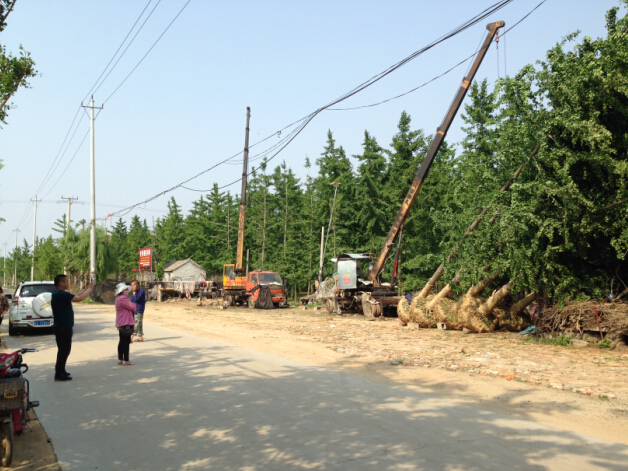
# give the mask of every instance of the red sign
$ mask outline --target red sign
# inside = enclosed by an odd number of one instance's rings
[[[148,248],[143,248],[139,249],[139,267],[142,268],[151,268],[152,266],[152,247],[146,247]]]

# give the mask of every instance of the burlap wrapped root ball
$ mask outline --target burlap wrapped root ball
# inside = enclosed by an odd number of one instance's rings
[[[397,306],[397,308],[398,318],[405,324],[409,324],[407,323],[411,322],[410,317],[410,306],[406,299],[402,298],[399,302]]]
[[[461,328],[467,328],[473,332],[480,333],[491,332],[495,330],[496,324],[495,319],[490,316],[483,316],[478,313],[478,309],[485,301],[482,299],[467,295],[466,294],[458,310],[459,324]]]

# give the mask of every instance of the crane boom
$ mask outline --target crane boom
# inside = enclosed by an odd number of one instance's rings
[[[244,237],[246,202],[247,179],[248,173],[249,138],[250,107],[247,107],[247,114],[245,136],[245,143],[243,157],[243,170],[242,175],[241,198],[239,210],[239,222],[238,229],[237,248],[235,269],[235,273],[240,277],[244,272],[243,267]]]
[[[421,188],[431,166],[442,144],[452,122],[456,115],[482,61],[499,28],[506,26],[502,20],[487,25],[488,34],[471,67],[468,74],[464,79],[442,123],[437,129],[430,147],[411,185],[379,254],[368,274],[368,278],[375,286],[379,285],[378,277],[384,269],[384,265],[389,255],[410,210]]]

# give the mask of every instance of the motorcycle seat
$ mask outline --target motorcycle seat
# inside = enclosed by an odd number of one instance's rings
[[[21,369],[17,368],[12,368],[7,370],[5,378],[15,378],[20,377],[22,373]]]

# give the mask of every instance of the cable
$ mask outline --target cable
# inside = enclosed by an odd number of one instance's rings
[[[106,99],[104,102],[105,103],[109,100],[134,72],[148,55],[164,35],[176,20],[191,1],[192,0],[188,0],[175,17],[166,28],[149,49],[146,53],[140,60],[138,63],[124,79]]]
[[[447,74],[465,62],[474,57],[479,53],[482,40],[479,42],[476,52],[460,62],[440,75],[407,92],[379,102],[367,105],[345,108],[328,108],[329,111],[340,111],[355,110],[364,108],[377,106],[407,95],[423,87]],[[511,27],[507,29],[501,34],[500,38],[504,38],[508,32],[509,32],[513,29],[529,16],[533,12],[548,0],[544,0]],[[471,65],[469,63],[469,67],[465,73],[466,76]]]
[[[311,113],[297,122],[301,123],[299,127],[293,131],[289,137],[282,140],[283,145],[275,145],[280,148],[266,161],[270,161],[275,157],[302,132],[303,129],[321,112],[367,88],[437,45],[464,31],[510,4],[513,0],[502,0],[485,9],[477,15],[426,46],[411,54],[405,58],[376,75],[322,107]],[[224,160],[186,180],[143,201],[128,207],[114,214],[116,216],[128,214],[131,210],[140,205],[151,201],[184,185],[190,181],[206,173],[220,165],[236,157],[240,152],[233,156]],[[221,189],[236,183],[241,180],[241,178],[218,188]],[[116,90],[104,101],[107,101],[117,90]],[[196,191],[209,191],[207,190],[193,190]],[[266,139],[276,134],[274,133]],[[118,88],[125,82],[123,81]]]
[[[79,107],[68,130],[62,143],[52,164],[50,168],[44,178],[42,183],[35,193],[38,193],[42,188],[47,179],[49,174],[57,160],[70,133],[76,119],[80,111],[80,107]]]
[[[86,100],[92,92],[92,91],[103,75],[118,53],[139,21],[150,4],[153,0],[149,0],[148,2],[140,14],[131,28],[118,48],[96,81],[92,86],[82,101]],[[135,38],[134,37],[129,44],[132,43]]]
[[[120,55],[115,63],[102,81],[94,91],[95,94],[106,80],[110,74],[117,65],[128,49],[147,22],[161,2],[161,0],[159,0],[153,8],[142,24],[121,55]]]
[[[59,182],[64,175],[76,156],[82,145],[90,131],[90,129],[89,128],[83,137],[83,138],[79,144],[74,154],[71,159],[68,163],[64,170],[61,174],[57,180],[49,190],[42,198],[43,199],[52,191]]]

